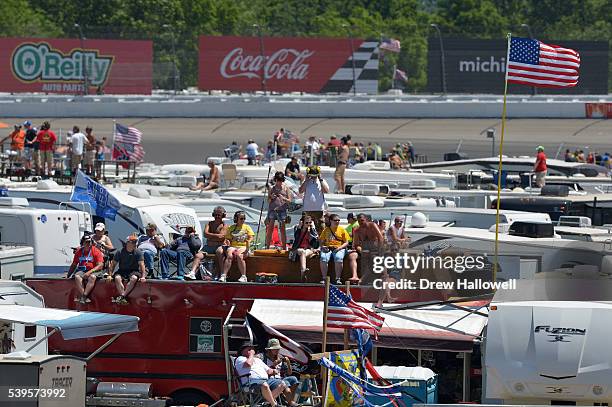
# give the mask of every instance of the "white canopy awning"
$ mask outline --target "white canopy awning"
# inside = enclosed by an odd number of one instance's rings
[[[45,326],[51,328],[56,328],[61,332],[64,339],[78,339],[138,331],[139,318],[135,316],[90,312],[85,312],[17,305],[0,305],[0,320],[16,323]]]
[[[487,301],[473,301],[468,303],[426,305],[421,308],[384,312],[385,322],[379,334],[380,341],[376,346],[471,352],[475,340],[480,338],[483,329],[487,322]],[[323,301],[301,301],[256,299],[251,309],[250,313],[264,323],[286,333],[295,340],[317,342],[321,340],[323,320]],[[328,340],[333,343],[342,343],[342,330],[331,327],[328,331]],[[366,308],[372,309],[372,303],[359,303]]]

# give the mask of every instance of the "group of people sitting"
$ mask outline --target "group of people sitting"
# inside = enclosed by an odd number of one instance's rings
[[[233,263],[237,265],[240,275],[238,282],[247,282],[246,263],[255,234],[250,226],[246,224],[246,213],[238,210],[233,216],[233,224],[225,223],[226,211],[219,205],[212,213],[213,218],[204,229],[205,245],[193,226],[187,226],[182,234],[169,243],[157,231],[157,225],[149,223],[144,234],[127,236],[122,249],[116,250],[107,234],[104,223],[96,224],[93,234],[87,233],[82,237],[80,246],[76,251],[67,276],[74,278],[78,296],[74,300],[86,304],[98,278],[107,275],[115,281],[118,296],[112,300],[120,304],[127,304],[129,295],[138,281],[144,282],[148,278],[156,278],[155,259],[159,259],[160,279],[196,279],[196,273],[206,255],[215,256],[218,281],[225,282]],[[340,226],[340,217],[336,214],[325,212],[321,200],[326,183],[319,178],[309,177],[300,189],[304,196],[304,213],[294,231],[294,237],[289,254],[289,260],[299,262],[301,281],[307,281],[308,274],[307,260],[318,255],[323,283],[327,276],[329,263],[334,262],[335,282],[340,284],[344,258],[348,258],[352,284],[362,282],[365,276],[359,277],[359,261],[364,253],[382,254],[390,249],[395,251],[406,246],[409,240],[404,231],[402,217],[394,218],[394,224],[387,229],[384,221],[374,222],[366,214],[348,215],[346,228]],[[266,242],[270,241],[275,222],[279,223],[282,240],[286,242],[285,223],[287,212],[287,202],[292,198],[284,183],[284,174],[279,172],[275,177],[274,184],[269,188],[270,206],[266,221]],[[176,274],[171,277],[171,262],[176,263]],[[185,271],[190,262],[190,269]]]
[[[278,339],[273,338],[269,340],[264,352],[256,355],[256,348],[253,343],[247,342],[243,343],[239,350],[239,355],[234,362],[234,368],[243,388],[247,388],[251,391],[259,391],[264,399],[273,407],[277,406],[277,400],[281,395],[285,398],[286,405],[293,407],[297,406],[296,398],[299,384],[298,378],[293,374],[291,364],[288,358],[279,354],[282,348]]]
[[[348,226],[344,227],[340,226],[340,217],[336,214],[325,213],[323,217],[323,223],[324,227],[320,232],[314,219],[311,215],[304,215],[295,229],[294,240],[289,256],[291,260],[299,262],[302,281],[307,281],[308,275],[307,260],[318,255],[323,284],[328,274],[328,265],[331,260],[334,264],[334,280],[337,285],[342,283],[341,277],[345,258],[348,259],[351,276],[349,280],[352,283],[361,283],[368,277],[365,272],[359,277],[359,264],[363,254],[381,255],[386,252],[395,251],[407,247],[410,239],[405,232],[403,226],[404,220],[400,217],[396,217],[392,226],[387,229],[384,221],[376,223],[368,215],[361,213],[356,216],[351,213],[347,215]]]

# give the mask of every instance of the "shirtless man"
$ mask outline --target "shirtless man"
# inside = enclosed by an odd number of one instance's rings
[[[366,214],[360,213],[357,217],[358,226],[353,229],[353,251],[350,252],[348,256],[349,262],[349,268],[352,275],[349,281],[356,283],[364,282],[366,275],[362,275],[361,281],[358,276],[358,260],[361,255],[367,253],[378,255],[382,253],[384,242],[383,236],[376,223],[368,220]]]
[[[207,163],[210,169],[209,178],[208,183],[203,182],[199,182],[195,187],[190,187],[191,190],[199,190],[204,191],[208,190],[217,189],[220,185],[220,174],[219,170],[211,159]]]
[[[345,188],[344,177],[349,157],[349,152],[348,141],[344,136],[341,140],[341,145],[338,150],[338,159],[334,176],[334,178],[336,185],[336,189],[337,193],[345,193]]]

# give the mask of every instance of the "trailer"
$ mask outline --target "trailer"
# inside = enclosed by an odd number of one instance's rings
[[[124,333],[134,333],[138,331],[139,318],[135,316],[45,308],[43,298],[24,284],[16,281],[0,281],[0,326],[8,327],[8,332],[14,335],[3,337],[9,345],[2,350],[10,353],[0,354],[0,405],[6,406],[43,407],[123,406],[132,405],[147,407],[164,407],[168,400],[164,398],[152,398],[149,383],[106,383],[87,377],[87,364],[97,355],[112,344]],[[47,340],[60,332],[63,341],[83,340],[92,341],[99,337],[112,337],[101,342],[87,357],[68,355],[48,354]]]

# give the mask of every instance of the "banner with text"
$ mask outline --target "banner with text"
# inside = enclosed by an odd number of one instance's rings
[[[440,50],[440,39],[430,37],[428,47],[428,80],[427,91],[434,93],[442,93],[443,85],[442,77],[445,72],[447,93],[480,93],[503,94],[507,47],[507,41],[503,39],[497,40],[485,40],[454,38],[443,38],[443,46],[444,52],[443,59]],[[545,38],[537,38],[545,43],[557,45],[573,49],[579,52],[581,60],[580,67],[580,78],[578,84],[574,88],[554,89],[538,89],[536,93],[555,94],[608,94],[608,43],[604,41],[558,41]],[[509,84],[508,93],[521,94],[532,94],[532,88],[524,85]],[[442,67],[442,60],[444,60],[444,71]]]
[[[203,90],[258,91],[290,92],[295,91],[313,93],[342,93],[353,92],[353,78],[358,93],[376,93],[378,85],[378,42],[358,39],[289,38],[267,37],[201,36],[199,42],[199,88]]]
[[[100,93],[115,94],[150,94],[152,89],[152,41],[133,41],[121,40],[4,38],[0,42],[0,92],[32,92],[78,94],[82,93],[86,82],[90,94]]]

